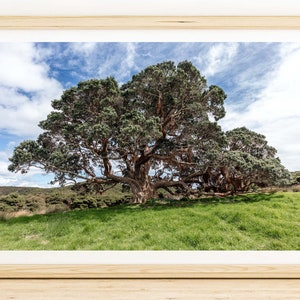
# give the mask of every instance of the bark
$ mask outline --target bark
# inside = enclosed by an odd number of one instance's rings
[[[133,203],[136,204],[142,204],[153,197],[155,197],[156,193],[153,187],[150,183],[150,182],[145,181],[147,182],[139,183],[138,185],[134,185],[131,187],[133,195]]]
[[[156,192],[156,190],[150,180],[150,176],[148,175],[150,168],[150,160],[146,160],[146,162],[142,163],[141,164],[142,158],[141,156],[140,161],[139,161],[135,164],[135,168],[134,175],[135,183],[131,185],[131,187],[133,195],[133,203],[137,203],[140,204],[144,203],[151,198],[155,196]]]

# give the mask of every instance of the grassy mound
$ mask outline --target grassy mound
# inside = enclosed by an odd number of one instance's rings
[[[0,220],[0,250],[7,250],[300,250],[300,193],[286,192],[263,194],[253,194],[222,198],[210,198],[194,200],[170,201],[162,200],[151,201],[144,205],[120,205],[112,207],[67,211],[41,215],[25,216]]]

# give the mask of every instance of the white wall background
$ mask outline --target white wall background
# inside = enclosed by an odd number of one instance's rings
[[[0,15],[49,15],[58,15],[62,16],[79,15],[83,16],[92,15],[186,15],[283,15],[300,15],[300,1],[298,0],[199,0],[0,0]]]
[[[253,264],[271,265],[273,264],[280,265],[284,264],[289,265],[300,264],[300,260],[299,251],[1,251],[0,258],[0,264],[90,264],[204,264],[230,264],[234,265]]]

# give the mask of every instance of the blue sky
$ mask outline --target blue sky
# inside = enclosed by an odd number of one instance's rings
[[[142,43],[61,43],[54,42],[50,43],[0,43],[0,185],[33,186],[46,186],[52,177],[43,175],[40,170],[33,170],[28,174],[24,175],[7,172],[8,160],[15,146],[24,139],[35,139],[41,131],[37,125],[51,110],[51,100],[59,98],[63,90],[75,85],[80,81],[92,78],[103,78],[113,75],[121,85],[133,75],[149,65],[168,60],[178,63],[183,60],[190,60],[207,79],[208,85],[215,84],[223,88],[227,95],[225,107],[227,115],[220,123],[225,131],[241,126],[245,126],[266,136],[269,144],[275,147],[283,164],[291,171],[300,170],[300,43],[236,43],[199,43],[152,43],[148,42]]]

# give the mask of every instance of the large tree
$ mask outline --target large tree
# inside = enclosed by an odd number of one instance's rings
[[[60,99],[52,101],[53,111],[38,125],[44,130],[35,141],[31,140],[25,141],[15,148],[9,168],[10,171],[28,172],[31,167],[36,167],[55,174],[54,181],[63,185],[71,182],[84,181],[93,185],[102,185],[119,183],[129,185],[133,193],[133,203],[143,203],[148,199],[156,196],[158,189],[164,189],[171,194],[178,193],[187,195],[196,190],[202,190],[210,186],[215,181],[219,186],[224,186],[224,181],[231,179],[222,173],[220,167],[238,171],[237,165],[229,166],[231,160],[229,155],[242,149],[234,149],[233,134],[224,134],[216,122],[226,114],[223,106],[226,95],[220,87],[214,85],[208,86],[205,79],[190,62],[184,61],[176,65],[172,62],[165,62],[148,67],[136,75],[128,82],[120,87],[114,78],[87,80],[64,92]]]
[[[65,184],[71,181],[82,180],[102,184],[121,183],[130,185],[133,193],[133,201],[141,203],[154,196],[159,188],[164,188],[170,191],[170,187],[175,187],[184,192],[188,191],[193,181],[197,182],[206,165],[222,148],[224,141],[224,135],[215,121],[223,117],[225,113],[223,103],[226,96],[222,89],[216,86],[207,86],[205,79],[190,62],[184,61],[176,65],[172,62],[165,62],[148,67],[135,76],[120,88],[114,78],[87,80],[64,92],[60,99],[52,101],[53,111],[39,125],[44,131],[36,141],[23,141],[15,150],[8,170],[26,172],[33,166],[55,174],[54,182]]]

